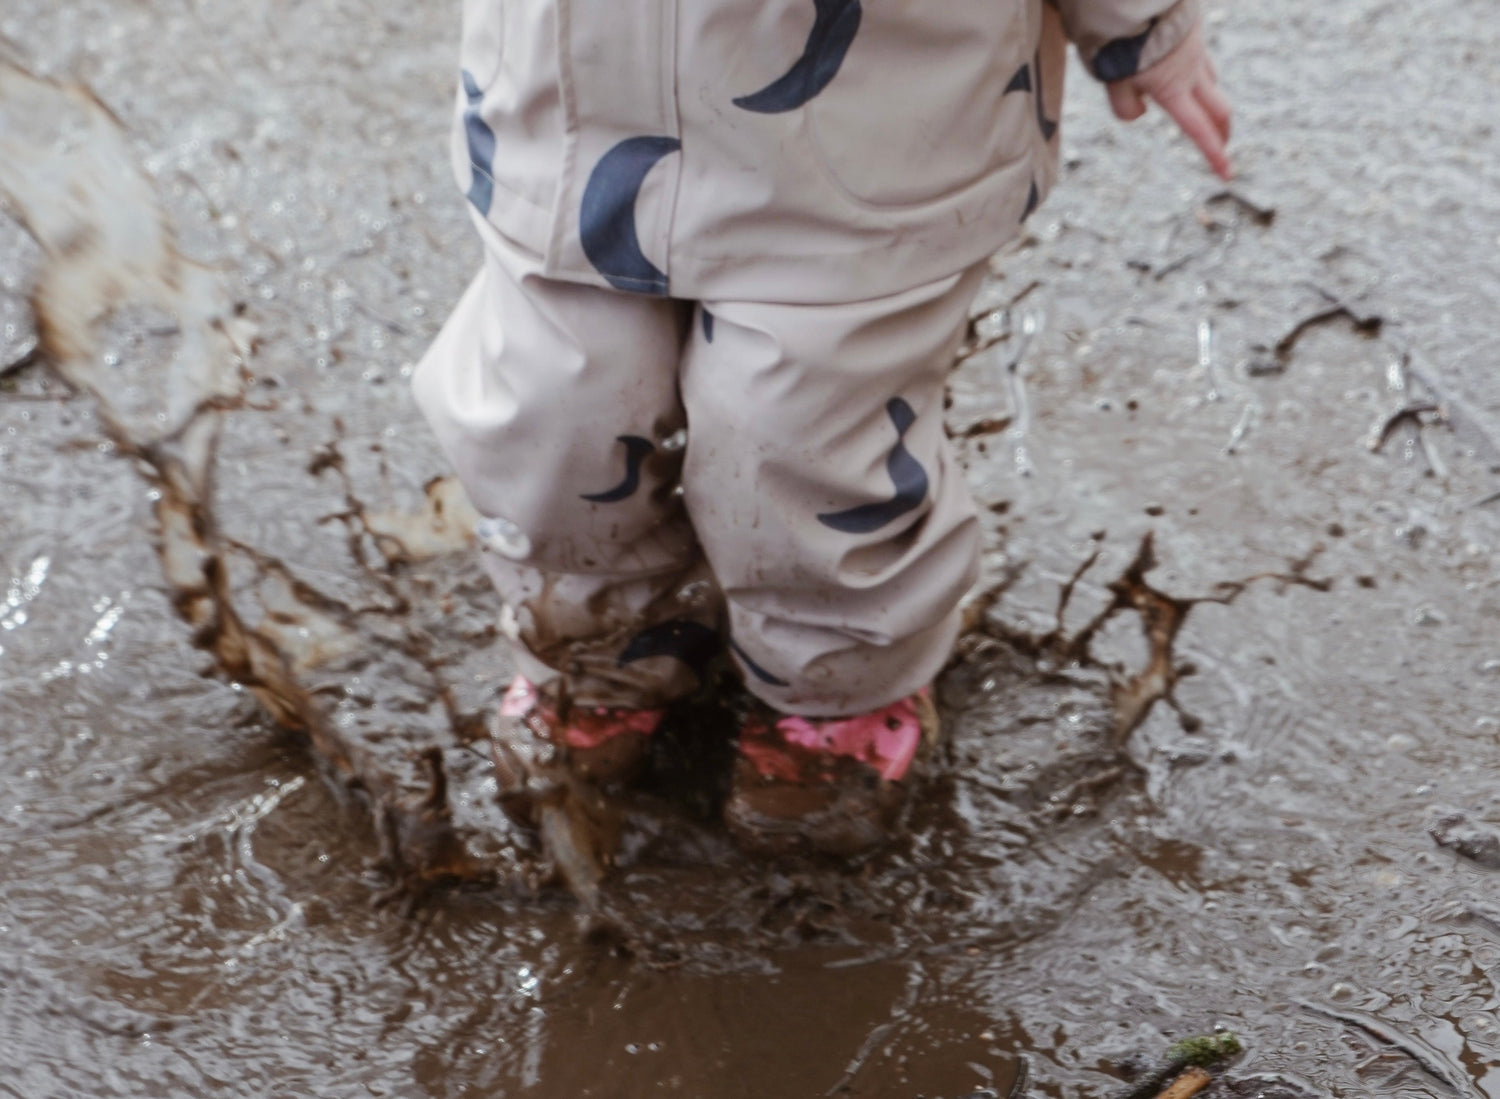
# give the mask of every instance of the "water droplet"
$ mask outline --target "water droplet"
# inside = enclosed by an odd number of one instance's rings
[[[517,560],[523,559],[530,555],[532,547],[529,538],[519,526],[510,520],[501,518],[484,518],[475,526],[475,534],[483,548],[500,554],[505,557]]]

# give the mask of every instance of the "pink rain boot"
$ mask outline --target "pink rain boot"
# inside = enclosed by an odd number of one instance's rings
[[[516,743],[528,737],[543,741],[562,751],[569,770],[576,776],[602,787],[628,782],[637,776],[645,760],[649,739],[661,723],[665,710],[617,709],[574,704],[566,708],[566,719],[560,717],[534,684],[522,676],[515,677],[501,702],[495,735],[513,751],[530,751],[535,746]]]
[[[725,807],[725,822],[743,847],[768,852],[811,850],[846,856],[868,851],[889,841],[905,803],[915,763],[936,741],[940,726],[929,688],[877,710],[847,717],[809,718],[791,715],[753,714],[743,725],[731,792]]]

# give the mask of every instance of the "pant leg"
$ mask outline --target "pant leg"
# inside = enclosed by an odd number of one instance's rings
[[[704,302],[684,359],[682,391],[691,427],[683,476],[689,514],[729,606],[732,646],[751,690],[778,710],[814,716],[845,714],[883,706],[930,682],[948,656],[958,629],[957,603],[976,578],[981,534],[968,491],[946,443],[943,427],[943,387],[983,271],[979,268],[887,298],[841,305]]]
[[[678,395],[678,369],[691,307],[664,299],[643,297],[542,278],[537,260],[481,222],[485,263],[415,373],[413,394],[481,515],[479,533],[485,564],[507,605],[507,622],[524,675],[590,705],[655,706],[687,691],[718,647],[722,603],[706,569],[678,491],[685,415]]]

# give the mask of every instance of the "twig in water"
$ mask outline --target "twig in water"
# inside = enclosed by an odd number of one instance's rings
[[[1029,1059],[1023,1054],[1018,1054],[1017,1063],[1017,1073],[1007,1093],[1006,1099],[1027,1099],[1030,1076],[1030,1068]]]
[[[1244,1047],[1232,1032],[1226,1030],[1213,1034],[1186,1039],[1173,1045],[1163,1063],[1126,1088],[1116,1099],[1183,1099],[1196,1093],[1203,1085],[1192,1091],[1174,1092],[1169,1088],[1164,1092],[1160,1090],[1171,1081],[1185,1075],[1184,1070],[1202,1070],[1216,1065],[1241,1053]]]
[[[1433,401],[1413,401],[1394,411],[1372,431],[1368,443],[1370,450],[1377,452],[1382,449],[1398,426],[1407,421],[1413,422],[1419,430],[1425,424],[1421,417],[1428,414],[1437,414],[1441,420],[1442,414],[1440,406]]]
[[[1231,202],[1249,215],[1256,224],[1264,227],[1272,224],[1277,214],[1276,208],[1256,203],[1234,190],[1226,189],[1214,193],[1204,200],[1206,205],[1222,202]]]
[[[1461,505],[1460,510],[1467,510],[1484,506],[1494,503],[1500,502],[1500,490],[1497,490],[1476,499],[1468,503]]]
[[[1361,314],[1349,304],[1318,288],[1321,296],[1334,303],[1301,319],[1270,348],[1260,345],[1256,348],[1266,356],[1251,365],[1250,373],[1278,373],[1288,364],[1295,346],[1306,332],[1313,328],[1338,319],[1347,318],[1357,333],[1371,337],[1380,335],[1385,323],[1384,317],[1375,313]]]
[[[1500,465],[1500,440],[1485,417],[1474,410],[1471,403],[1463,401],[1435,381],[1432,372],[1418,363],[1416,355],[1408,350],[1402,350],[1404,372],[1423,386],[1431,397],[1441,408],[1444,422],[1461,436],[1466,436],[1475,443],[1485,462],[1491,466]]]
[[[1159,282],[1180,269],[1202,254],[1202,249],[1195,249],[1181,255],[1175,259],[1159,268],[1153,274],[1153,280]]]
[[[1404,1034],[1362,1011],[1335,1009],[1310,1001],[1297,1000],[1298,1006],[1308,1011],[1350,1026],[1407,1055],[1426,1073],[1460,1095],[1472,1094],[1466,1082],[1461,1082],[1444,1061],[1441,1054],[1422,1040]]]
[[[1434,424],[1447,424],[1446,412],[1441,405],[1430,400],[1410,402],[1394,412],[1370,434],[1369,446],[1374,451],[1380,451],[1400,424],[1410,421],[1414,426],[1416,438],[1431,473],[1438,478],[1447,478],[1446,465],[1423,429]]]
[[[1188,1069],[1175,1079],[1172,1083],[1159,1093],[1156,1099],[1190,1099],[1212,1083],[1212,1075],[1200,1068],[1194,1067]]]
[[[891,1020],[874,1028],[846,1067],[845,1071],[836,1083],[825,1092],[825,1096],[832,1096],[849,1090],[858,1073],[862,1070],[876,1050],[898,1029],[907,1021],[916,1005],[925,981],[925,971],[919,966],[913,966],[907,982],[907,987],[900,1002],[893,1008]]]

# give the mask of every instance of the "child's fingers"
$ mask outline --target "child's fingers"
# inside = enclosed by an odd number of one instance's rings
[[[1189,92],[1182,92],[1158,98],[1161,107],[1202,152],[1214,172],[1227,181],[1232,174],[1227,154],[1225,136],[1196,95]]]
[[[1195,88],[1195,95],[1223,141],[1227,143],[1231,132],[1231,107],[1214,82],[1202,82]]]
[[[1106,86],[1113,113],[1122,121],[1133,121],[1141,117],[1146,112],[1146,104],[1141,92],[1129,80],[1112,83]]]

